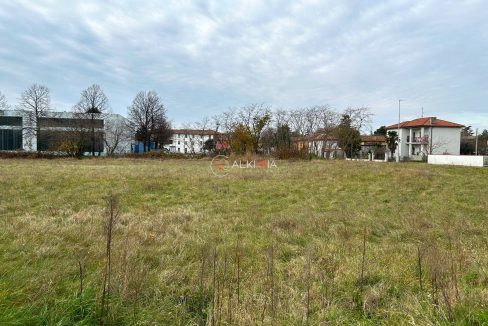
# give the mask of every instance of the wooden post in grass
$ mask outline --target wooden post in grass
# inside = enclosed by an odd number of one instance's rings
[[[306,309],[306,325],[309,325],[310,311],[310,298],[311,278],[311,254],[309,253],[307,261],[307,290]]]
[[[422,276],[422,267],[421,254],[419,246],[417,249],[418,257],[418,271],[419,285],[420,291],[423,291]]]
[[[80,289],[79,294],[80,292],[80,298],[82,297],[83,293],[83,276],[84,278],[83,272],[83,268],[81,260],[78,260],[79,269],[80,281]]]
[[[213,272],[212,285],[213,296],[212,303],[212,311],[211,324],[212,326],[215,325],[215,320],[216,300],[216,265],[217,253],[216,246],[214,249],[212,265]]]
[[[364,230],[362,248],[362,259],[361,263],[360,280],[361,289],[362,291],[364,281],[364,277],[365,261],[366,246],[366,242],[367,230],[365,226]]]
[[[239,235],[236,241],[235,253],[236,267],[236,277],[235,281],[237,301],[237,306],[235,310],[236,312],[235,317],[236,315],[236,322],[238,322],[238,319],[241,301],[240,294],[240,282],[241,274],[240,276],[241,270],[240,272],[241,266],[241,251],[240,244],[241,240]],[[228,320],[232,321],[231,315]],[[229,324],[231,324],[230,321]]]
[[[275,316],[275,293],[274,268],[274,239],[272,239],[272,242],[270,250],[270,280],[271,306],[271,310],[272,324],[274,324]]]
[[[452,246],[452,240],[450,235],[448,232],[449,250],[450,262],[450,266],[451,280],[454,286],[456,299],[459,300],[459,293],[457,281],[457,274],[456,270],[455,263]]]
[[[108,215],[107,222],[105,228],[106,242],[105,265],[103,284],[103,290],[102,294],[101,305],[100,324],[108,324],[108,315],[110,295],[111,282],[112,268],[112,247],[113,233],[118,217],[119,213],[118,206],[118,198],[115,194],[111,193],[107,199],[107,205]]]
[[[205,302],[204,301],[204,289],[203,291],[204,285],[204,280],[205,266],[206,254],[204,250],[202,250],[201,265],[200,275],[199,282],[200,302],[199,307],[199,313],[201,317],[202,311],[203,311]],[[200,324],[204,322],[201,318],[200,323]]]

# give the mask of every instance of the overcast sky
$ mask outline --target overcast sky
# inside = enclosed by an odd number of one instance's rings
[[[423,106],[426,116],[434,116],[478,127],[488,127],[488,1],[441,0],[437,1],[272,1],[238,0],[224,1],[108,1],[0,0],[0,89],[12,104],[16,103],[20,92],[34,82],[50,87],[54,110],[68,110],[77,102],[81,90],[94,83],[99,83],[108,95],[112,111],[124,114],[138,90],[155,90],[160,94],[167,108],[169,118],[177,125],[213,115],[230,107],[256,102],[269,104],[276,108],[291,108],[325,103],[340,111],[348,106],[369,106],[375,114],[373,127],[397,121],[398,99],[402,97],[402,120],[419,117]]]

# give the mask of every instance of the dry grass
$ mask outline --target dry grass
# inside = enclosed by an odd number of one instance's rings
[[[218,179],[210,172],[208,160],[96,160],[0,160],[0,324],[95,324],[99,322],[106,253],[105,225],[107,220],[106,198],[109,193],[116,193],[121,213],[113,230],[112,257],[112,275],[107,322],[118,324],[353,324],[488,324],[488,206],[486,202],[488,169],[427,166],[423,164],[391,164],[330,161],[278,162],[278,169],[269,171],[243,170]],[[423,292],[419,288],[418,247],[422,256]],[[83,291],[80,295],[80,261],[83,267]]]

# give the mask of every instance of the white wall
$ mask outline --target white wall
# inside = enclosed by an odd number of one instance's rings
[[[460,155],[461,128],[446,128],[436,127],[432,129],[432,139],[430,142],[430,133],[429,136],[429,146],[432,146],[432,154],[441,154]]]
[[[402,159],[409,156],[409,147],[407,143],[407,136],[409,136],[409,129],[400,129],[399,137],[400,141],[400,143],[395,150],[393,154],[393,158],[397,158],[397,153],[399,150],[400,154],[400,158]],[[398,129],[391,129],[387,131],[393,131],[398,132]]]
[[[402,159],[409,156],[409,147],[407,143],[407,138],[409,135],[410,134],[409,129],[400,129],[400,136],[399,134],[400,142],[400,155],[401,159]],[[396,154],[395,152],[395,156],[396,158]]]
[[[468,166],[479,167],[488,166],[488,156],[478,156],[444,155],[428,155],[428,164],[449,165],[453,165]]]

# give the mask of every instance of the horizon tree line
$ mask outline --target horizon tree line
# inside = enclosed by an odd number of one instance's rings
[[[360,135],[370,128],[373,115],[369,107],[348,107],[341,112],[328,105],[318,105],[289,109],[273,109],[270,105],[255,103],[243,106],[230,108],[223,112],[212,117],[205,117],[200,121],[190,124],[186,124],[186,128],[194,128],[202,130],[214,130],[217,138],[198,145],[208,151],[215,151],[217,143],[227,143],[231,151],[239,154],[250,153],[268,153],[274,151],[287,156],[293,151],[292,140],[301,139],[314,135],[314,139],[320,141],[324,144],[319,155],[326,158],[332,146],[331,138],[337,139],[338,144],[350,158],[356,155],[360,148]],[[167,116],[167,111],[161,98],[155,91],[141,91],[137,93],[132,102],[127,108],[128,123],[106,119],[110,111],[109,100],[99,84],[94,84],[81,91],[79,100],[72,108],[72,113],[81,121],[66,133],[62,143],[57,144],[56,150],[75,152],[77,156],[87,151],[93,156],[100,155],[100,144],[104,145],[109,155],[114,153],[124,137],[129,137],[142,142],[144,153],[161,147],[171,138],[171,124]],[[42,137],[41,119],[53,114],[51,110],[50,89],[44,85],[34,84],[21,93],[16,109],[23,113],[25,121],[22,132],[29,139],[35,139],[38,145]],[[397,136],[393,130],[387,133],[383,125],[373,133],[386,136],[388,149],[393,153],[396,148]],[[0,91],[0,110],[6,110],[11,108],[5,96]],[[95,125],[97,120],[104,120],[104,134],[100,134]],[[485,129],[481,134],[482,140],[488,133]],[[481,150],[487,150],[481,145]]]
[[[288,110],[280,109],[273,111],[270,105],[253,103],[245,106],[230,108],[222,113],[211,118],[205,118],[193,125],[203,130],[211,128],[220,135],[225,135],[232,151],[238,153],[250,152],[254,153],[269,152],[273,149],[284,152],[291,152],[292,138],[303,138],[316,133],[327,145],[329,137],[336,136],[341,146],[353,155],[358,149],[358,142],[360,131],[371,123],[372,113],[368,107],[347,108],[341,114],[327,105],[319,105]],[[72,107],[72,112],[76,117],[85,122],[71,129],[70,136],[56,148],[79,154],[88,150],[94,156],[101,153],[96,144],[104,141],[109,154],[113,153],[124,132],[130,131],[136,140],[142,142],[144,152],[148,152],[163,145],[171,137],[171,124],[166,115],[166,109],[159,95],[153,91],[139,91],[127,109],[128,124],[108,123],[106,133],[112,133],[115,144],[109,144],[105,135],[96,134],[95,121],[105,119],[110,109],[108,98],[99,85],[93,84],[81,92],[79,101]],[[22,132],[30,139],[34,138],[39,145],[41,138],[40,120],[52,113],[49,87],[33,83],[29,88],[22,92],[16,108],[25,114],[26,122]],[[10,108],[4,95],[0,93],[0,109]],[[204,149],[213,150],[216,144],[200,144]]]

